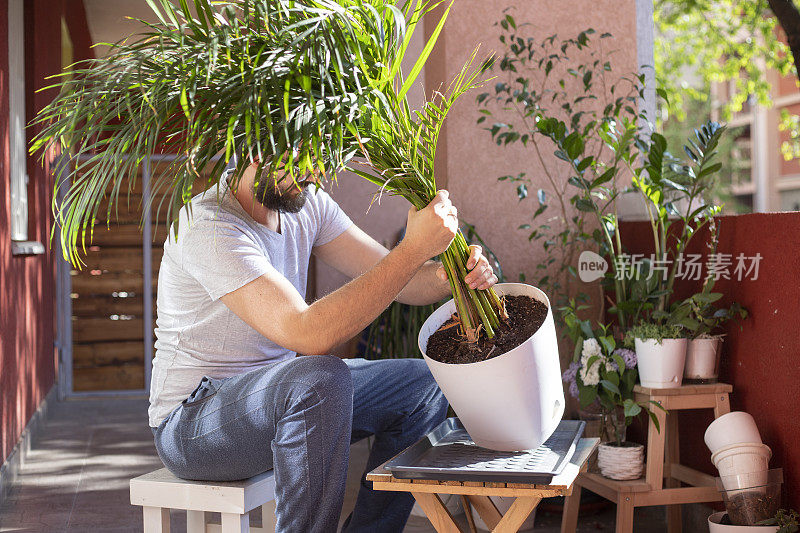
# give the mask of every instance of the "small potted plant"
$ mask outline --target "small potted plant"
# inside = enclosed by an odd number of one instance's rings
[[[648,403],[634,401],[633,389],[638,377],[636,353],[631,350],[620,347],[606,325],[600,325],[594,332],[587,321],[576,320],[574,314],[566,313],[567,328],[577,325],[580,332],[576,337],[576,351],[574,360],[562,375],[563,381],[568,384],[570,394],[578,399],[582,408],[596,405],[603,415],[603,439],[598,451],[598,466],[605,477],[618,480],[638,479],[642,475],[644,459],[644,445],[626,441],[626,429],[632,422],[634,418],[644,412],[649,414],[660,431],[659,423]]]
[[[721,326],[732,319],[745,319],[748,315],[747,310],[737,303],[733,303],[730,307],[725,308],[717,307],[716,302],[724,296],[720,293],[710,292],[714,284],[713,278],[709,277],[705,281],[701,292],[690,297],[684,302],[691,310],[690,319],[686,325],[690,333],[684,371],[684,379],[689,383],[716,383],[718,378],[720,350],[724,335],[720,333]]]
[[[671,323],[641,322],[633,327],[627,334],[628,344],[634,344],[638,365],[639,376],[642,386],[653,388],[676,388],[681,386],[682,382],[688,341],[685,336],[683,327],[677,324]]]

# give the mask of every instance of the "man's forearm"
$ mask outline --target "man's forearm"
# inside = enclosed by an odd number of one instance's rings
[[[441,262],[437,261],[427,261],[417,272],[410,282],[405,286],[397,297],[399,302],[411,305],[428,305],[439,301],[450,295],[450,287],[448,281],[442,279],[438,276],[437,271],[441,266]]]
[[[303,331],[313,331],[318,343],[316,353],[327,353],[334,347],[351,338],[370,324],[397,297],[400,292],[423,266],[424,258],[418,257],[414,251],[401,244],[395,248],[371,269],[330,294],[313,303],[302,315]]]

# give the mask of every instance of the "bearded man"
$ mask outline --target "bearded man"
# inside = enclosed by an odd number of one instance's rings
[[[240,480],[274,469],[278,531],[303,532],[336,532],[343,500],[350,444],[371,435],[375,437],[365,471],[370,471],[428,433],[445,418],[447,402],[421,359],[380,360],[344,359],[328,355],[333,348],[362,331],[394,300],[413,305],[433,304],[450,294],[441,263],[430,260],[446,249],[457,232],[457,212],[443,189],[425,209],[409,211],[404,239],[391,252],[354,225],[338,205],[311,179],[299,182],[266,176],[257,179],[258,163],[251,164],[234,187],[228,180],[233,163],[217,185],[195,198],[181,212],[177,236],[166,240],[158,279],[156,349],[152,375],[149,417],[159,455],[167,468],[179,477],[197,480]],[[344,531],[401,532],[414,502],[410,494],[372,491],[363,477],[354,511],[345,522]],[[305,299],[310,254],[352,278],[351,282],[308,305]],[[479,247],[471,247],[466,280],[472,288],[487,289],[498,281]]]

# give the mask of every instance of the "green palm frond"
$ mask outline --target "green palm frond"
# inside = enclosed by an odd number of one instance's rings
[[[219,176],[238,146],[245,147],[234,174],[236,180],[254,159],[291,178],[308,173],[335,176],[357,152],[359,147],[347,128],[375,101],[374,94],[389,82],[406,38],[406,15],[413,24],[430,5],[420,2],[404,11],[392,3],[350,0],[299,2],[284,0],[194,1],[194,13],[185,0],[177,7],[167,0],[148,0],[161,23],[144,23],[148,30],[133,41],[114,44],[107,57],[79,63],[55,81],[60,93],[33,121],[43,127],[31,144],[31,151],[44,154],[55,145],[79,158],[71,185],[57,216],[68,259],[76,263],[97,216],[110,220],[119,195],[133,189],[141,164],[160,149],[184,156],[153,187],[154,192],[167,191],[172,205],[179,208],[190,199],[192,186],[202,168],[210,167],[212,176]],[[106,213],[97,213],[104,195],[110,199]],[[177,209],[170,213],[170,220],[176,219]]]
[[[476,85],[480,69],[472,69],[475,53],[445,92],[435,92],[419,111],[411,111],[406,95],[422,70],[445,23],[452,1],[406,76],[401,66],[416,26],[441,2],[428,0],[198,0],[181,0],[177,6],[170,0],[147,0],[159,22],[145,23],[146,31],[133,39],[112,44],[106,57],[78,63],[55,79],[58,96],[32,121],[40,128],[29,149],[45,158],[57,147],[77,161],[69,177],[69,190],[54,210],[65,258],[78,265],[98,220],[111,223],[119,197],[134,190],[141,165],[161,151],[180,155],[151,185],[152,197],[168,202],[167,220],[175,223],[180,208],[189,202],[201,169],[210,169],[211,183],[218,180],[235,153],[239,156],[231,178],[234,186],[254,160],[260,162],[257,174],[292,180],[311,174],[330,180],[348,166],[386,191],[407,198],[417,209],[427,205],[437,192],[434,165],[437,143],[445,119],[457,98]],[[473,291],[463,281],[469,248],[460,233],[443,257],[466,336],[475,341],[482,327],[491,338],[504,312],[495,291]]]

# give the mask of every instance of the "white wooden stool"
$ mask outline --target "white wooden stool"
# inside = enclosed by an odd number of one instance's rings
[[[273,533],[275,529],[274,482],[273,472],[269,471],[246,480],[234,482],[215,482],[193,481],[178,478],[164,468],[130,480],[130,504],[143,506],[144,533],[168,533],[170,529],[170,509],[187,510],[187,533],[219,532],[226,533]],[[262,528],[250,528],[248,512],[258,507],[262,508]],[[222,519],[222,525],[206,524],[205,512],[220,512]]]

